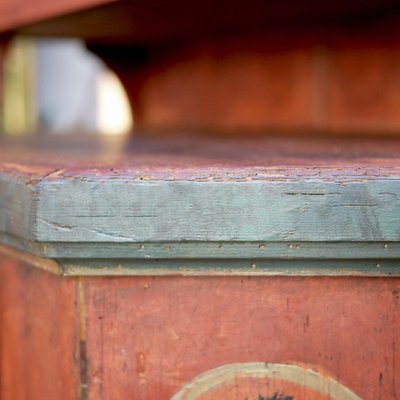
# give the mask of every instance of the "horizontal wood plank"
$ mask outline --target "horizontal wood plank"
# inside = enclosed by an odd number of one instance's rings
[[[106,242],[97,243],[93,242],[36,242],[1,233],[0,234],[0,242],[19,250],[26,251],[43,258],[68,259],[74,258],[87,259],[111,259],[161,260],[203,259],[214,260],[233,259],[250,260],[254,259],[263,260],[277,259],[286,260],[349,260],[372,259],[391,260],[400,258],[400,242],[324,242],[320,241],[312,242],[225,242],[221,241],[205,242],[140,242],[136,243],[126,242],[122,243]]]
[[[386,277],[400,277],[400,266],[398,261],[369,259],[357,260],[278,260],[274,259],[270,260],[227,259],[217,260],[209,260],[204,259],[168,260],[139,260],[135,259],[117,260],[93,260],[71,259],[59,260],[64,276],[71,276],[331,276]]]
[[[395,241],[400,239],[399,225],[400,205],[398,199],[400,195],[400,180],[391,180],[351,181],[311,179],[299,177],[298,181],[286,182],[282,180],[255,180],[248,182],[234,181],[226,182],[172,181],[142,181],[134,179],[115,179],[106,183],[102,180],[82,181],[75,179],[57,179],[40,183],[37,211],[35,241],[99,242],[230,241]]]
[[[132,141],[103,143],[75,141],[71,138],[46,142],[4,145],[1,151],[0,191],[1,195],[0,226],[4,233],[34,241],[76,243],[233,242],[394,242],[400,240],[400,170],[397,153],[400,146],[397,139],[368,140],[299,138],[283,139],[273,137],[260,140],[201,140],[185,138],[168,141],[136,139]]]

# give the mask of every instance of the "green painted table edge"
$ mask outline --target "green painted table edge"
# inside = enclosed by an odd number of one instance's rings
[[[44,268],[65,275],[320,275],[400,276],[400,177],[395,167],[393,173],[369,175],[355,169],[353,173],[333,174],[317,168],[317,173],[292,176],[279,176],[272,173],[248,175],[246,179],[232,175],[228,178],[221,175],[203,176],[144,179],[140,176],[64,174],[58,170],[39,178],[16,172],[0,173],[0,243],[36,257],[35,265],[40,267],[40,260],[53,260],[57,268]]]
[[[299,180],[267,179],[217,181],[181,180],[143,180],[135,178],[111,177],[46,177],[38,182],[26,181],[20,178],[0,175],[0,231],[35,242],[91,243],[194,242],[387,242],[400,241],[400,178],[366,179],[361,177],[343,180],[338,177],[326,180],[318,177],[296,178]]]

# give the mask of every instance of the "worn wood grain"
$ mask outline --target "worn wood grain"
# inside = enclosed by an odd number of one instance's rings
[[[326,180],[319,178],[307,179],[299,178],[295,181],[260,179],[254,176],[254,180],[250,182],[233,181],[229,182],[183,181],[164,181],[156,180],[144,183],[136,179],[115,179],[106,183],[100,179],[87,180],[83,183],[76,179],[60,178],[43,182],[40,186],[34,239],[44,241],[91,242],[186,241],[314,241],[395,241],[400,239],[399,226],[400,205],[397,199],[400,194],[400,182],[397,178],[372,180],[339,178]]]
[[[87,330],[89,366],[89,399],[133,398],[142,400],[153,399],[169,399],[201,374],[225,365],[240,363],[264,362],[303,365],[305,369],[321,371],[324,376],[330,376],[364,400],[387,399],[395,400],[400,389],[398,377],[399,353],[399,279],[359,278],[312,278],[222,277],[218,278],[144,277],[140,278],[89,278],[85,280],[88,319]],[[239,394],[233,385],[227,393],[234,397]],[[206,399],[223,398],[218,397],[199,397]]]
[[[80,308],[77,299],[76,284],[74,279],[62,280],[57,276],[37,269],[22,261],[18,261],[15,257],[1,253],[0,261],[0,399],[5,400],[50,399],[71,400],[79,399],[80,386],[79,373],[79,324],[76,319]]]
[[[373,400],[380,398],[395,400],[400,389],[397,370],[399,363],[398,344],[400,279],[311,277],[185,277],[61,278],[32,268],[3,256],[0,268],[0,315],[1,399],[12,400],[36,398],[95,399],[134,398],[139,400],[168,399],[175,395],[188,399],[219,399],[223,394],[233,396],[244,395],[267,398],[279,393],[307,395],[311,399],[354,399]],[[190,397],[191,390],[203,375],[215,377],[217,367],[222,373],[217,381],[210,379],[215,391],[200,392],[194,397]],[[231,384],[229,372],[232,365],[246,366],[255,364],[263,366],[260,373],[235,374],[235,383]],[[273,371],[274,380],[266,379],[269,370]],[[302,375],[311,377],[296,381]]]
[[[140,139],[129,142],[106,154],[100,147],[79,163],[80,153],[74,154],[72,141],[67,149],[54,150],[45,162],[29,161],[41,156],[45,150],[35,152],[34,148],[22,147],[11,153],[7,146],[2,147],[0,183],[1,202],[0,225],[4,232],[35,241],[52,242],[108,242],[117,243],[189,241],[280,242],[310,241],[341,242],[396,241],[400,239],[399,223],[400,170],[397,163],[399,143],[396,139],[383,140],[321,139],[294,138],[290,141],[275,138],[260,140],[207,141],[185,138],[172,143]],[[71,154],[67,161],[60,161],[68,150]]]
[[[13,175],[7,175],[3,173],[0,178],[0,205],[1,209],[0,228],[1,232],[8,232],[21,237],[33,238],[35,234],[35,223],[36,215],[35,206],[37,199],[35,189],[31,187],[26,179]]]

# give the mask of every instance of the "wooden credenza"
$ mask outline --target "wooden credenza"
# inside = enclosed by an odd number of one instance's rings
[[[400,244],[400,170],[398,49],[397,4],[391,1],[328,5],[309,0],[301,4],[261,2],[219,4],[170,2],[114,1],[26,2],[26,7],[16,7],[15,1],[5,0],[0,7],[0,28],[4,33],[4,43],[13,33],[80,37],[121,76],[134,109],[136,129],[132,137],[110,138],[74,136],[54,137],[43,135],[0,139],[0,400],[221,400],[396,400],[400,395]]]

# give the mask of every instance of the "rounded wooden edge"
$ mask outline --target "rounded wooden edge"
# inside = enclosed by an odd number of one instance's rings
[[[250,363],[242,363],[225,365],[206,372],[198,376],[191,382],[187,384],[176,394],[170,400],[194,400],[199,396],[218,388],[220,385],[225,384],[236,379],[238,375],[256,378],[272,378],[284,380],[295,384],[302,385],[323,394],[329,395],[332,400],[362,400],[360,397],[331,377],[322,374],[312,369],[290,364],[280,364],[256,362]]]

